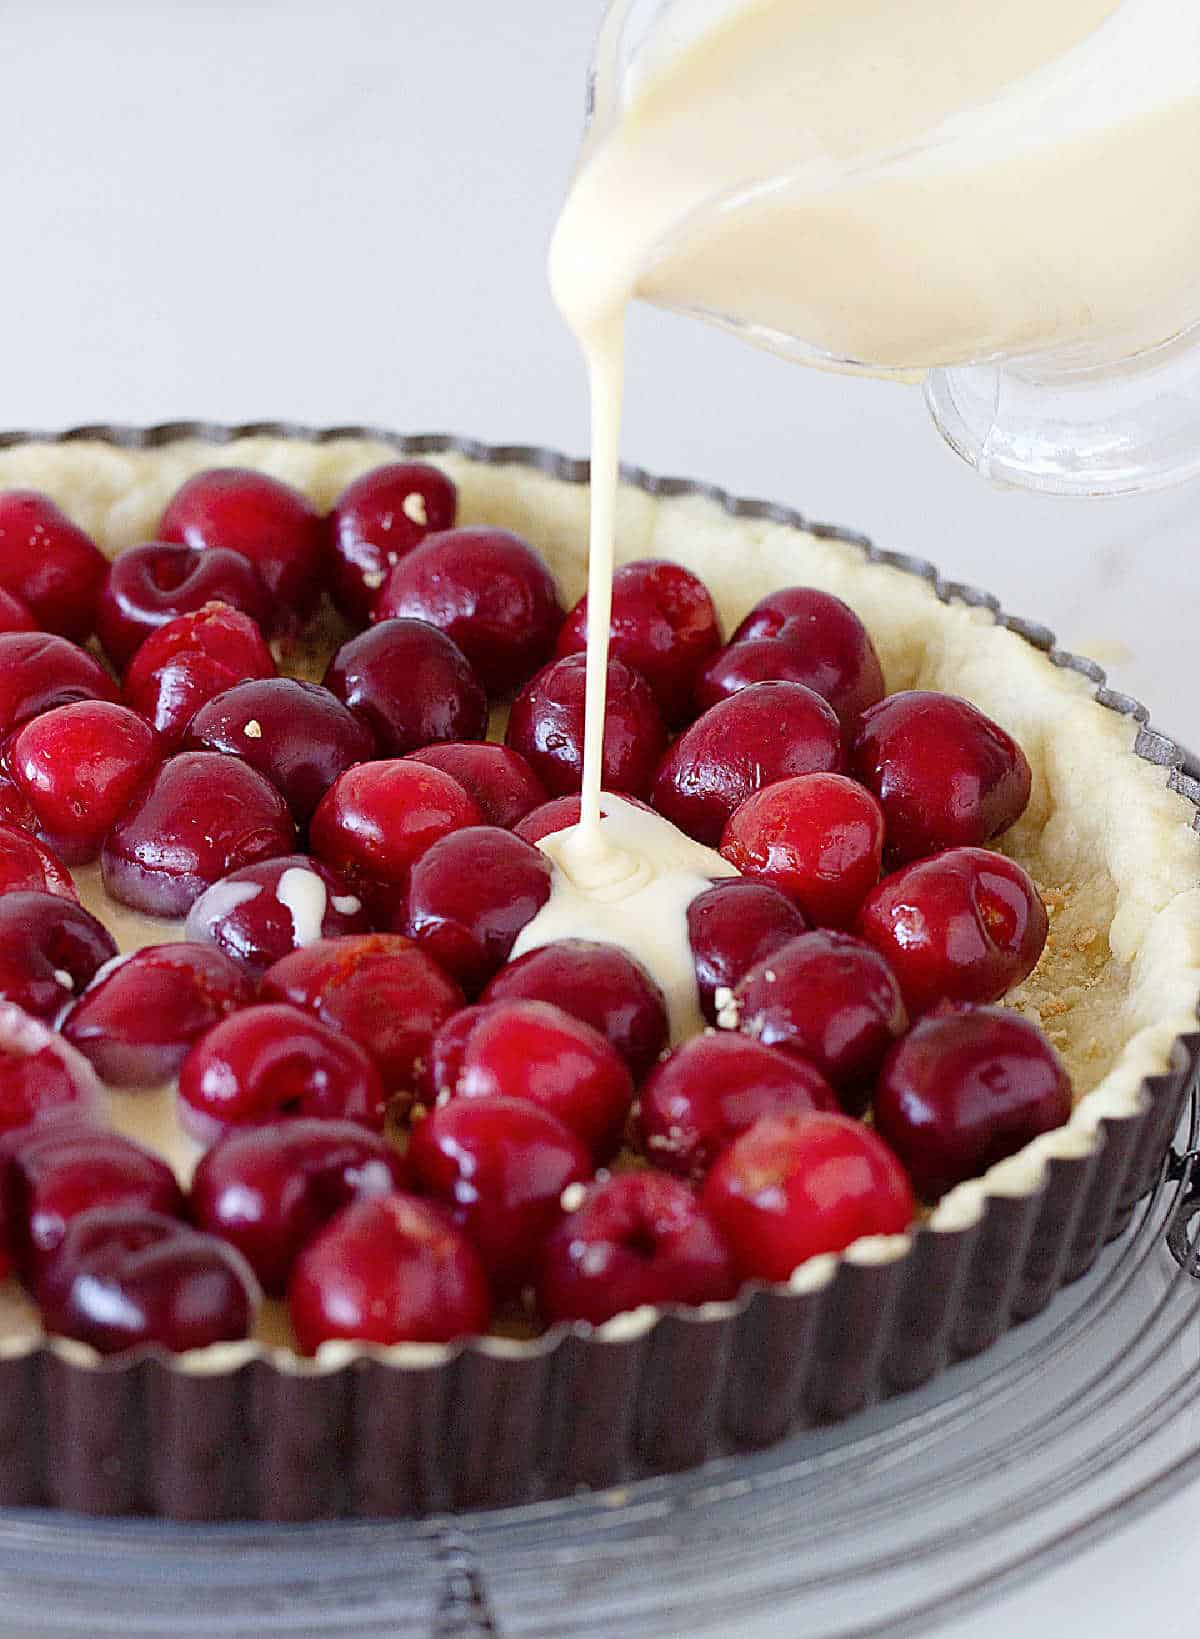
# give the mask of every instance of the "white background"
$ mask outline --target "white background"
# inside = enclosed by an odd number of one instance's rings
[[[0,424],[54,428],[84,421],[280,417],[323,423],[357,420],[585,449],[586,417],[581,370],[547,298],[544,249],[580,130],[586,62],[600,0],[314,0],[0,1]],[[1063,504],[990,491],[940,444],[913,389],[813,376],[693,326],[647,311],[633,320],[626,457],[650,468],[704,477],[869,531],[883,544],[928,556],[955,577],[990,587],[1012,610],[1046,620],[1065,642],[1110,663],[1115,683],[1147,700],[1159,725],[1200,745],[1200,711],[1189,666],[1200,576],[1200,496],[1195,487],[1133,502]],[[1191,1631],[1200,1583],[1200,1489],[1187,1500],[948,1631],[988,1639],[1015,1634],[1114,1636]]]

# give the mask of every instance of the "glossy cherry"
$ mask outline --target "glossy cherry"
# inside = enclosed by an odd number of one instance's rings
[[[52,851],[34,837],[10,824],[0,824],[0,894],[23,891],[46,892],[75,902],[78,897],[70,873]]]
[[[28,606],[18,597],[0,587],[0,633],[13,632],[27,632],[37,630],[38,624]]]
[[[1031,1022],[1004,1008],[967,1007],[924,1018],[889,1054],[881,1073],[874,1103],[875,1126],[907,1166],[918,1194],[931,1201],[967,1178],[978,1176],[1040,1135],[1062,1125],[1070,1118],[1072,1103],[1070,1080],[1043,1033]]]
[[[715,1024],[719,1013],[730,1003],[733,990],[751,968],[809,928],[805,917],[776,887],[746,878],[732,877],[718,881],[692,901],[687,910],[688,938],[692,953],[702,1012],[710,1024]]]
[[[579,791],[582,782],[585,709],[586,655],[573,653],[546,666],[532,678],[513,703],[506,735],[507,743],[525,757],[551,793],[558,795]],[[606,790],[646,796],[666,742],[666,732],[654,695],[647,681],[621,660],[609,660],[601,777]]]
[[[40,631],[0,633],[0,735],[5,735],[43,713],[60,706],[82,701],[116,701],[119,691],[107,672],[94,657],[65,638]]]
[[[106,1094],[88,1062],[58,1034],[14,1004],[0,1000],[0,1134],[21,1130],[43,1121],[57,1121],[65,1115],[86,1120],[102,1121],[107,1107]]]
[[[81,642],[92,632],[96,600],[107,572],[107,562],[90,537],[72,523],[47,495],[27,490],[10,490],[0,494],[0,586],[29,609],[39,628]]]
[[[154,542],[122,551],[110,566],[96,608],[96,630],[103,647],[116,668],[121,672],[149,633],[185,614],[194,613],[211,603],[223,603],[241,611],[266,630],[272,626],[273,603],[254,565],[242,553],[220,548],[203,550],[177,543]]]
[[[407,754],[408,758],[438,769],[456,779],[477,803],[485,823],[511,830],[547,801],[548,793],[524,757],[509,747],[487,742],[453,742],[424,748]]]
[[[36,817],[27,799],[0,764],[0,824],[25,832],[30,835],[36,835],[38,828]]]
[[[485,739],[487,728],[487,701],[483,688],[459,647],[442,632],[420,619],[386,620],[349,640],[336,653],[325,674],[323,685],[360,717],[372,733],[381,754],[397,758],[435,743]]]
[[[247,679],[274,677],[276,664],[257,624],[247,615],[220,603],[210,603],[193,613],[182,615],[151,632],[136,652],[126,668],[123,693],[126,704],[142,714],[172,747],[181,743],[196,712],[213,697]]]
[[[56,894],[24,891],[0,895],[0,1000],[11,1002],[36,1018],[52,1021],[90,982],[101,965],[118,954],[114,940],[100,922],[78,904]]]
[[[535,843],[578,824],[581,816],[581,798],[577,795],[564,795],[545,802],[528,813],[514,828],[515,834],[527,842]],[[635,807],[647,812],[653,812],[649,805],[628,793],[622,793],[623,800]],[[602,810],[601,821],[607,817]]]
[[[295,853],[241,868],[206,889],[187,912],[187,937],[216,947],[252,974],[260,974],[283,956],[318,940],[368,932],[371,923],[361,902],[340,875],[317,859]]]
[[[454,483],[437,468],[421,462],[396,462],[377,467],[352,482],[340,495],[328,518],[332,594],[340,610],[350,619],[364,625],[390,569],[432,532],[452,528],[458,504]]]

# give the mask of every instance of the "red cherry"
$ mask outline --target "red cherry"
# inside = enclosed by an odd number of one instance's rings
[[[503,529],[452,529],[428,536],[392,568],[371,610],[373,622],[401,616],[426,621],[448,635],[460,648],[490,697],[510,697],[549,657],[564,616],[555,581],[543,560],[523,539]]]
[[[619,1143],[633,1099],[633,1082],[626,1064],[608,1040],[589,1025],[547,1002],[511,1001],[469,1008],[451,1018],[433,1040],[427,1080],[433,1093],[453,1098],[505,1096],[540,1106],[568,1127],[599,1161],[610,1158]]]
[[[339,1214],[299,1255],[289,1287],[291,1321],[301,1350],[310,1354],[330,1339],[345,1338],[381,1345],[404,1343],[442,1343],[487,1330],[492,1309],[487,1281],[477,1253],[465,1238],[427,1204],[401,1193],[358,1202]]]
[[[729,1004],[734,989],[749,970],[808,928],[806,918],[779,890],[766,883],[739,877],[720,880],[690,903],[687,913],[687,924],[702,1012],[710,1024],[715,1024],[719,1013]]]
[[[290,952],[318,940],[368,932],[369,920],[361,903],[338,874],[318,860],[296,853],[242,868],[221,879],[200,895],[187,914],[186,937],[217,948],[253,974],[260,974]]]
[[[270,780],[283,795],[299,825],[307,824],[323,795],[344,771],[375,756],[374,740],[365,725],[326,688],[290,678],[270,677],[242,682],[206,701],[191,719],[185,744],[192,749],[206,749],[236,756]]]
[[[55,855],[35,838],[9,824],[0,824],[0,894],[24,891],[44,892],[77,902],[77,894],[70,874]]]
[[[101,923],[81,906],[55,894],[34,892],[11,892],[0,896],[0,1000],[11,1002],[36,1018],[51,1021],[91,980],[100,966],[118,954],[115,942]]]
[[[942,1000],[985,1003],[997,1000],[1031,973],[1044,949],[1048,930],[1047,913],[1033,881],[1016,862],[986,849],[956,848],[909,865],[884,878],[862,907],[857,931],[885,956],[899,981],[911,1013],[922,1013]]]
[[[771,883],[789,897],[815,926],[852,927],[862,902],[879,881],[884,841],[884,818],[878,804],[866,790],[843,775],[814,773],[780,781],[750,796],[730,817],[721,840],[721,854],[743,874]]]
[[[1031,771],[1021,747],[1002,729],[964,699],[929,691],[914,690],[892,695],[865,714],[851,749],[851,772],[878,797],[886,819],[889,860],[898,864],[954,846],[982,845],[1010,828],[1025,810],[1031,792]]]
[[[40,628],[80,642],[91,633],[96,600],[107,571],[107,562],[91,539],[67,518],[48,496],[29,490],[12,490],[0,494],[0,586],[29,609]]]
[[[425,852],[412,867],[405,903],[397,922],[397,930],[406,933],[463,986],[467,994],[476,993],[506,963],[517,937],[550,898],[551,866],[537,849],[510,833],[495,827],[472,826],[443,837]]]
[[[29,800],[42,833],[67,864],[83,864],[96,858],[105,836],[161,764],[163,750],[158,736],[141,716],[125,707],[103,701],[85,701],[55,708],[26,724],[15,736],[6,759],[15,782]]]
[[[272,602],[256,569],[242,553],[216,548],[202,551],[187,545],[155,542],[122,551],[109,568],[96,610],[96,632],[115,667],[121,672],[149,633],[182,615],[195,613],[214,601],[240,610],[263,628],[271,626]]]
[[[398,934],[376,934],[318,941],[278,961],[265,975],[260,989],[264,1001],[282,1001],[307,1009],[363,1047],[379,1068],[389,1093],[411,1092],[416,1085],[429,1054],[432,1036],[465,1002],[461,991],[422,950]]]
[[[552,662],[533,677],[513,703],[506,736],[507,743],[526,757],[549,791],[558,795],[580,791],[583,767],[586,655],[574,654]],[[619,659],[609,659],[601,780],[606,790],[646,796],[666,742],[665,728],[654,695],[645,679]]]
[[[912,1221],[915,1208],[905,1171],[885,1143],[862,1123],[838,1114],[785,1114],[761,1116],[716,1162],[703,1189],[702,1202],[731,1246],[743,1278],[786,1281],[797,1267],[816,1255],[841,1252],[861,1237],[902,1234]]]
[[[215,1024],[190,1048],[179,1073],[180,1118],[195,1136],[208,1141],[230,1126],[274,1120],[287,1114],[352,1121],[373,1131],[383,1130],[387,1098],[382,1078],[359,1044],[304,1010],[281,1004],[263,1004],[244,1009]]]
[[[295,846],[295,830],[283,798],[263,777],[238,760],[207,752],[186,752],[169,759],[109,833],[100,857],[105,887],[114,898],[149,915],[183,916],[207,886],[245,865],[287,853]]]
[[[124,682],[124,701],[151,722],[171,748],[180,744],[195,713],[210,699],[246,679],[274,677],[276,665],[256,623],[248,616],[223,604],[210,603],[193,613],[182,615],[151,632],[127,665]]]
[[[419,462],[397,462],[378,467],[355,480],[343,491],[328,517],[333,597],[339,609],[350,620],[365,624],[390,568],[432,532],[452,528],[456,518],[457,496],[454,484],[438,468]]]
[[[27,799],[0,765],[0,823],[31,835],[36,835],[38,828],[37,820]]]
[[[104,1355],[151,1343],[178,1353],[247,1337],[253,1329],[259,1295],[251,1271],[234,1249],[212,1236],[202,1235],[162,1213],[130,1207],[97,1207],[74,1218],[39,1287],[39,1300],[48,1331],[87,1343]]]
[[[37,622],[28,607],[17,597],[0,587],[0,633],[33,631],[37,629]]]
[[[245,1257],[267,1294],[282,1295],[297,1256],[327,1222],[351,1202],[386,1194],[401,1187],[405,1167],[397,1150],[383,1138],[352,1122],[296,1118],[276,1125],[229,1130],[203,1155],[194,1174],[190,1196],[192,1219],[201,1228],[228,1241]]]
[[[652,802],[661,814],[698,841],[715,846],[733,813],[755,790],[791,776],[814,772],[838,772],[844,765],[841,731],[831,706],[801,684],[767,682],[750,687],[710,708],[678,738],[663,760],[654,781]]]
[[[118,698],[117,688],[103,667],[89,654],[65,638],[40,632],[0,633],[0,735],[5,735],[37,716],[56,707],[87,700],[114,701]]]
[[[693,684],[700,669],[721,644],[718,619],[710,594],[700,579],[682,566],[662,559],[645,559],[619,566],[613,575],[610,653],[638,672],[650,684],[666,723],[678,727],[694,715],[692,703]],[[557,657],[586,650],[587,596],[574,607],[558,637]]]
[[[864,1109],[881,1062],[893,1041],[907,1029],[908,1021],[898,983],[884,959],[871,946],[848,934],[821,930],[799,936],[751,969],[736,988],[729,1010],[730,1020],[754,1039],[797,1055],[815,1065],[835,1089],[844,1107],[854,1114]]]
[[[164,542],[179,542],[196,549],[224,548],[243,554],[259,573],[278,610],[294,620],[305,618],[315,606],[323,584],[325,529],[323,518],[300,492],[266,474],[230,466],[197,473],[178,490],[160,520],[157,537]]]
[[[525,841],[533,844],[578,824],[581,816],[581,798],[577,795],[564,795],[545,802],[528,813],[514,828],[515,834]],[[621,799],[644,812],[653,812],[648,804],[624,792]],[[608,817],[602,812],[601,821]]]
[[[75,1003],[61,1026],[64,1037],[88,1059],[105,1082],[116,1087],[155,1086],[174,1076],[191,1045],[215,1022],[254,1001],[254,983],[238,964],[209,945],[181,943],[145,947],[101,971]]]
[[[686,1184],[650,1171],[618,1175],[588,1188],[581,1204],[567,1214],[547,1238],[539,1262],[537,1293],[539,1310],[548,1322],[585,1321],[598,1326],[616,1315],[644,1306],[693,1305],[726,1301],[736,1296],[739,1282],[731,1253],[712,1219]]]
[[[0,1132],[6,1133],[65,1116],[101,1120],[107,1108],[106,1094],[87,1061],[59,1035],[14,1004],[0,1001]]]
[[[608,1039],[629,1066],[636,1079],[641,1080],[667,1043],[668,1020],[662,991],[642,965],[616,946],[580,940],[563,940],[530,951],[500,970],[481,995],[484,1002],[527,1000],[547,1002],[584,1021]]]
[[[684,1043],[655,1066],[641,1091],[639,1121],[641,1147],[653,1165],[699,1182],[725,1148],[763,1114],[837,1112],[839,1103],[821,1073],[803,1060],[737,1034],[707,1032]]]
[[[501,1290],[514,1290],[531,1278],[535,1256],[542,1241],[561,1215],[560,1197],[568,1185],[589,1178],[592,1168],[586,1147],[560,1121],[539,1106],[508,1097],[456,1098],[436,1109],[413,1129],[408,1155],[420,1186],[445,1206],[451,1219],[474,1244],[493,1283]]]
[[[336,653],[325,674],[324,685],[364,721],[383,755],[399,758],[434,743],[485,739],[487,730],[487,703],[484,691],[461,650],[448,636],[422,620],[386,620],[349,640]]]
[[[907,1166],[918,1194],[931,1201],[967,1178],[978,1176],[1043,1133],[1063,1125],[1073,1110],[1070,1082],[1048,1041],[1035,1025],[1009,1010],[987,1007],[956,1010],[922,1020],[890,1052],[882,1070],[874,1104],[875,1126]]]
[[[511,830],[548,799],[546,790],[525,759],[509,747],[485,742],[453,742],[424,748],[407,754],[409,760],[419,761],[454,777],[477,803],[485,823]]]

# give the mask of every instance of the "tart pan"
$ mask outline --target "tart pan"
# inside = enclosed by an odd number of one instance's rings
[[[1167,1072],[1143,1080],[1137,1109],[1104,1119],[1088,1152],[1050,1157],[1033,1192],[986,1193],[972,1222],[916,1228],[906,1254],[880,1259],[847,1257],[787,1286],[748,1286],[734,1303],[623,1316],[599,1331],[559,1326],[532,1342],[490,1337],[447,1348],[384,1350],[328,1345],[316,1364],[250,1343],[179,1358],[150,1349],[109,1361],[62,1339],[0,1343],[0,1507],[53,1506],[93,1514],[159,1514],[180,1519],[300,1521],[336,1515],[403,1516],[512,1504],[692,1467],[716,1455],[764,1446],[803,1426],[840,1420],[877,1400],[920,1385],[955,1359],[981,1351],[1088,1269],[1154,1183],[1200,1061],[1200,1030],[1175,1039]],[[1099,705],[1136,723],[1135,755],[1168,770],[1169,785],[1200,815],[1200,788],[1178,746],[1151,728],[1143,706],[1108,689],[1099,666],[1058,650],[1048,629],[1005,615],[990,595],[941,579],[928,562],[875,548],[862,535],[808,522],[784,507],[733,498],[708,486],[626,470],[625,482],[654,496],[698,496],[734,516],[802,529],[929,584],[941,600],[980,607],[1058,666],[1083,674]],[[322,442],[364,438],[412,456],[454,454],[482,464],[529,467],[570,484],[586,484],[588,465],[548,451],[432,435],[402,438],[373,428],[173,423],[146,429],[90,425],[59,435],[2,433],[0,449],[28,443],[100,442],[145,450],[191,439],[216,445],[251,436]]]

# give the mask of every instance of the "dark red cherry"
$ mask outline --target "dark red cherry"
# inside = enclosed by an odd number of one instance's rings
[[[511,696],[550,656],[564,616],[555,581],[542,558],[524,540],[508,531],[491,528],[457,529],[429,535],[391,569],[371,609],[374,622],[406,617],[426,621],[448,635],[462,651],[490,698]]]
[[[324,677],[324,686],[360,717],[372,733],[382,755],[399,758],[435,743],[485,739],[487,728],[487,703],[484,690],[459,647],[442,632],[422,620],[387,620],[350,639],[337,651]]]
[[[116,944],[101,923],[78,904],[53,893],[11,892],[0,896],[0,1000],[11,1002],[36,1018],[51,1021],[87,986],[100,966],[118,954]]]
[[[0,633],[33,631],[37,629],[37,622],[26,604],[19,598],[0,587]]]
[[[37,819],[27,799],[0,764],[0,823],[36,837],[38,829]]]
[[[669,1023],[662,991],[640,963],[616,946],[575,939],[555,942],[528,952],[499,971],[483,992],[483,1002],[526,1000],[545,1001],[584,1021],[606,1037],[626,1061],[636,1080],[642,1079],[666,1044]]]
[[[197,1226],[228,1241],[243,1255],[268,1295],[282,1296],[297,1256],[331,1218],[352,1202],[387,1194],[402,1187],[404,1167],[400,1153],[384,1138],[348,1121],[297,1118],[278,1124],[231,1130],[217,1140],[200,1160],[190,1188],[191,1215]]]
[[[58,1034],[14,1004],[0,1000],[0,1133],[6,1134],[46,1120],[56,1122],[64,1116],[101,1122],[108,1108],[105,1092],[87,1061]],[[0,1219],[4,1211],[0,1201]]]
[[[254,983],[239,964],[210,945],[177,943],[145,947],[102,970],[78,999],[61,1025],[64,1037],[88,1059],[104,1081],[114,1087],[155,1086],[173,1077],[190,1047],[215,1022],[254,1001]]]
[[[97,604],[96,629],[103,647],[118,671],[122,671],[149,633],[182,615],[196,612],[214,601],[239,609],[265,630],[272,628],[272,602],[261,578],[251,562],[240,553],[218,548],[203,550],[182,544],[153,542],[122,551],[110,566]]]
[[[640,1146],[652,1164],[696,1182],[702,1179],[719,1155],[763,1114],[836,1112],[839,1105],[831,1087],[811,1063],[736,1033],[707,1032],[686,1042],[655,1065],[641,1091],[639,1102]]]
[[[1023,813],[1031,792],[1031,771],[1021,747],[1004,730],[965,700],[932,691],[912,690],[890,696],[865,714],[851,749],[851,772],[878,797],[885,816],[889,861],[899,864],[949,847],[982,845],[1009,829]]]
[[[182,917],[207,886],[243,866],[290,852],[295,842],[295,830],[285,802],[269,781],[236,759],[206,752],[184,752],[168,760],[107,836],[101,857],[104,884],[114,898],[150,915]]]
[[[581,798],[577,795],[564,795],[545,802],[528,813],[514,828],[515,834],[527,842],[536,844],[545,838],[579,824],[581,813]],[[624,792],[621,799],[642,811],[653,812],[648,804]],[[601,820],[607,818],[602,807]]]
[[[916,1211],[905,1169],[881,1138],[861,1123],[841,1114],[769,1114],[760,1118],[719,1157],[706,1181],[701,1200],[731,1247],[742,1277],[772,1281],[786,1281],[797,1267],[813,1256],[841,1252],[861,1237],[904,1234]]]
[[[424,853],[412,867],[404,905],[396,924],[461,984],[467,994],[477,993],[508,959],[518,935],[550,898],[551,866],[535,847],[496,827],[472,826],[444,836]]]
[[[1048,1041],[1033,1023],[1006,1009],[968,1007],[925,1018],[892,1050],[884,1064],[874,1102],[875,1126],[907,1167],[918,1194],[931,1201],[966,1179],[976,1176],[1069,1119],[1072,1108],[1071,1083]]]
[[[11,490],[0,494],[0,586],[26,606],[41,629],[81,642],[92,632],[96,600],[107,572],[107,562],[90,537],[72,523],[47,495],[27,490]]]
[[[257,624],[247,615],[220,603],[209,603],[194,613],[182,615],[151,632],[125,668],[124,702],[144,716],[172,748],[181,743],[196,712],[210,699],[246,679],[274,677],[276,665]]]
[[[487,1279],[475,1248],[436,1209],[410,1196],[398,1193],[355,1203],[332,1220],[300,1254],[289,1285],[291,1321],[301,1350],[310,1354],[330,1339],[345,1338],[384,1346],[402,1343],[443,1343],[487,1330],[492,1307]]]
[[[726,1301],[735,1296],[740,1282],[731,1252],[712,1219],[687,1185],[649,1170],[615,1176],[579,1191],[583,1198],[550,1233],[540,1255],[536,1286],[539,1311],[548,1322],[585,1321],[598,1326],[616,1315],[645,1306],[694,1305]]]
[[[51,893],[75,902],[78,898],[70,873],[55,855],[34,837],[10,824],[0,824],[0,894],[23,891]]]
[[[719,1013],[730,1004],[733,990],[750,969],[809,928],[805,917],[779,890],[766,883],[736,876],[718,881],[692,901],[687,910],[688,936],[693,958],[702,1012],[710,1024],[715,1024]]]
[[[751,969],[737,986],[729,1008],[720,1018],[768,1046],[778,1047],[813,1063],[835,1089],[844,1107],[852,1113],[863,1111],[882,1060],[893,1042],[907,1029],[908,1021],[898,982],[884,959],[871,946],[849,934],[820,930],[799,936]]]
[[[336,605],[348,619],[364,625],[390,569],[432,532],[453,527],[457,508],[456,486],[437,468],[421,462],[395,462],[373,469],[354,481],[341,493],[328,518],[331,554],[331,588]]]
[[[797,683],[769,682],[752,686],[710,708],[678,738],[663,760],[655,778],[651,800],[661,814],[697,840],[715,847],[734,811],[757,789],[805,772],[839,772],[844,764],[841,730],[832,708],[811,690]]]
[[[197,549],[223,548],[240,553],[254,565],[274,601],[275,609],[297,621],[305,619],[315,606],[323,585],[325,536],[324,518],[299,491],[263,473],[229,466],[197,473],[178,490],[160,520],[157,533],[161,541],[182,543]]]
[[[486,823],[511,830],[548,799],[545,788],[525,759],[509,747],[485,742],[457,742],[426,747],[407,754],[409,759],[424,763],[454,777],[475,800]]]
[[[549,791],[559,795],[578,791],[582,784],[586,655],[573,654],[549,664],[533,677],[513,703],[506,736],[507,743],[526,757]],[[609,659],[601,780],[607,790],[646,796],[666,742],[665,727],[652,691],[645,679],[619,659]]]
[[[54,708],[80,701],[116,701],[119,693],[110,676],[94,657],[65,638],[39,631],[0,633],[0,736],[4,736],[34,718]]]
[[[374,740],[364,723],[328,690],[315,684],[281,676],[241,682],[204,703],[191,720],[185,745],[237,756],[266,777],[284,796],[298,825],[306,825],[324,794],[344,771],[375,756]]]
[[[370,923],[361,901],[337,873],[317,859],[293,854],[241,868],[206,889],[189,909],[186,928],[188,938],[217,948],[253,974],[260,974],[288,953],[319,940],[368,932]]]
[[[862,906],[857,931],[883,954],[897,976],[912,1014],[924,1012],[942,1000],[985,1003],[997,1000],[1031,973],[1046,946],[1048,916],[1033,881],[1017,863],[993,851],[977,848],[956,848],[906,866],[885,878]]]

